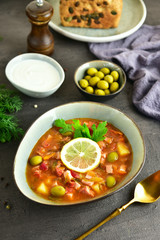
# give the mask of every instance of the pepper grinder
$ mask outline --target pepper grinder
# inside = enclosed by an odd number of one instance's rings
[[[30,33],[27,38],[28,52],[41,53],[41,54],[50,55],[53,53],[54,49],[54,39],[52,34],[49,29],[48,24],[52,16],[54,11],[52,6],[48,2],[41,0],[37,0],[29,3],[26,7],[26,15],[28,16],[30,23],[31,21],[32,28]]]

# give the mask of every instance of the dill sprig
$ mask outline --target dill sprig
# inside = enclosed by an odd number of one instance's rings
[[[10,115],[3,113],[0,112],[0,141],[3,143],[7,141],[9,141],[13,138],[12,137],[15,139],[18,139],[20,135],[23,135],[24,131],[20,128],[18,126],[18,120],[15,116],[11,115]]]
[[[12,138],[16,139],[20,137],[20,135],[24,135],[24,131],[18,125],[18,120],[16,116],[9,114],[6,113],[12,113],[21,110],[22,106],[22,102],[19,96],[13,91],[4,87],[3,85],[0,85],[0,142],[5,143],[3,142],[9,141],[7,142],[11,141]]]
[[[0,112],[6,113],[5,112],[13,113],[15,110],[16,112],[19,111],[22,107],[22,102],[19,96],[13,91],[9,89],[7,89],[3,86],[0,86]]]

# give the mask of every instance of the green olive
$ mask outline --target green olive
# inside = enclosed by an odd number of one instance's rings
[[[104,89],[105,95],[109,95],[110,94],[110,90],[109,89],[105,89],[105,91]]]
[[[105,95],[105,92],[104,91],[100,89],[96,89],[95,92],[96,95]]]
[[[113,82],[110,86],[110,91],[112,92],[116,92],[119,88],[119,83],[117,82]]]
[[[112,71],[111,73],[112,77],[113,75],[114,81],[117,81],[119,77],[119,73],[116,71]]]
[[[104,78],[104,80],[108,82],[110,85],[114,80],[114,79],[112,75],[106,75]]]
[[[97,87],[100,89],[104,90],[109,88],[109,86],[108,82],[104,81],[105,80],[101,80],[97,83]]]
[[[110,69],[108,68],[101,68],[100,71],[104,73],[106,75],[110,73]]]
[[[97,81],[100,81],[100,78],[96,76],[93,77],[89,79],[89,84],[92,86],[97,86],[95,85],[99,82]]]
[[[94,76],[96,72],[97,72],[99,71],[95,68],[90,68],[87,70],[87,74],[91,76]]]
[[[85,79],[81,79],[79,82],[79,83],[82,88],[86,88],[89,84],[87,80]]]
[[[109,188],[113,187],[113,185],[114,187],[116,183],[116,179],[112,176],[108,176],[106,179],[106,183]]]
[[[57,185],[57,186],[52,187],[51,190],[51,194],[56,197],[60,197],[64,196],[65,192],[66,192],[64,187],[62,186]]]
[[[107,159],[108,162],[116,162],[114,161],[118,160],[118,153],[116,152],[112,152],[108,154]]]
[[[40,156],[35,156],[33,157],[32,157],[29,161],[32,166],[35,166],[41,163],[42,161],[42,157]]]
[[[92,77],[90,75],[86,75],[84,78],[84,79],[88,80]]]
[[[95,73],[95,76],[99,77],[101,79],[105,78],[104,77],[104,73],[101,71],[99,71]]]
[[[94,92],[94,91],[93,87],[89,86],[85,88],[85,91],[91,94],[95,93]]]

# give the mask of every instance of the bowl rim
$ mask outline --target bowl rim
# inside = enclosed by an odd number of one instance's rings
[[[30,126],[26,131],[18,146],[14,160],[13,167],[13,178],[16,185],[19,190],[24,196],[33,201],[40,204],[54,206],[62,207],[65,206],[70,206],[84,204],[89,203],[103,199],[112,195],[113,194],[114,194],[121,190],[127,186],[138,176],[142,169],[145,163],[146,157],[146,149],[144,139],[142,133],[140,129],[133,119],[130,117],[125,113],[124,113],[120,110],[119,109],[103,103],[88,101],[73,101],[75,102],[71,102],[59,105],[45,112],[41,115],[35,120],[33,122]],[[137,172],[122,186],[116,190],[114,190],[114,191],[98,197],[91,199],[87,199],[89,200],[81,202],[65,203],[56,203],[48,200],[48,202],[41,202],[41,201],[31,197],[24,193],[23,191],[18,185],[15,174],[16,160],[17,154],[22,142],[26,135],[35,123],[39,121],[41,117],[42,117],[52,111],[55,110],[60,107],[64,107],[67,105],[72,105],[75,104],[87,104],[100,105],[108,108],[113,109],[119,112],[124,116],[129,119],[132,123],[137,129],[141,138],[142,142],[143,150],[143,159]]]
[[[24,54],[20,54],[12,58],[7,64],[5,68],[5,74],[10,83],[14,86],[19,89],[20,88],[23,90],[27,91],[34,94],[34,93],[36,94],[40,93],[41,94],[45,93],[49,93],[59,88],[64,81],[65,77],[65,74],[63,69],[61,65],[54,59],[49,56],[38,53],[22,53]],[[13,65],[14,61],[16,65],[16,61],[21,62],[25,60],[39,60],[44,61],[50,64],[56,68],[60,77],[60,79],[59,83],[55,86],[49,89],[44,91],[42,89],[41,91],[33,90],[23,87],[20,85],[16,83],[10,78],[9,73],[11,66],[12,63]],[[49,61],[46,61],[47,60]],[[49,63],[50,62],[52,63]]]
[[[74,81],[76,85],[78,88],[79,89],[84,93],[89,96],[100,98],[102,98],[111,97],[116,95],[122,91],[126,84],[126,78],[127,80],[126,74],[122,67],[119,65],[111,61],[106,60],[102,60],[98,59],[99,60],[94,60],[86,62],[82,64],[78,67],[76,69],[74,75]],[[123,81],[121,87],[118,89],[119,90],[113,93],[108,94],[110,95],[101,95],[91,94],[87,92],[82,88],[79,86],[78,81],[80,80],[76,80],[76,75],[79,69],[83,67],[83,66],[91,63],[95,63],[98,62],[103,62],[112,64],[120,69],[123,75]]]

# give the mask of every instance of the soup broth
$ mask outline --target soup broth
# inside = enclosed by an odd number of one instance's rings
[[[67,203],[71,202],[74,203],[91,199],[105,194],[113,187],[120,183],[126,176],[129,172],[131,168],[133,158],[133,154],[131,146],[126,136],[118,129],[108,122],[107,127],[108,130],[103,141],[97,142],[101,150],[101,157],[99,165],[94,169],[84,173],[76,172],[66,167],[61,160],[61,150],[64,145],[73,139],[73,134],[69,135],[61,134],[59,131],[59,127],[54,126],[45,133],[39,140],[34,147],[29,157],[26,169],[26,175],[29,186],[35,193],[46,199],[52,200],[54,201]],[[80,118],[79,120],[82,126],[85,123],[88,127],[92,134],[92,125],[95,124],[96,126],[103,121],[86,118]],[[37,159],[35,164],[31,164],[31,159]],[[71,123],[73,120],[67,120],[66,123]],[[58,193],[53,193],[53,189]]]

